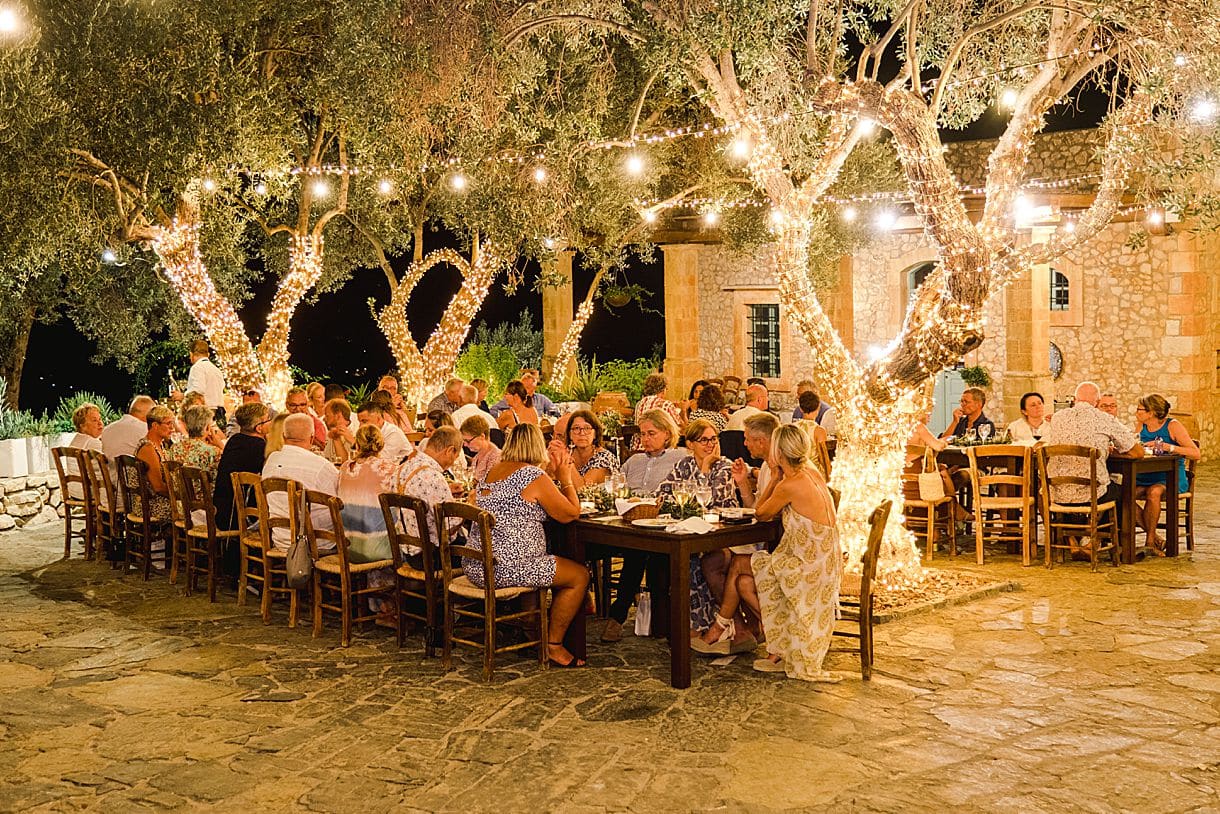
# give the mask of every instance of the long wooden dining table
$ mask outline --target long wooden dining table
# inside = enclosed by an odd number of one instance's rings
[[[615,548],[665,555],[668,559],[669,586],[650,586],[654,609],[667,598],[670,654],[671,658],[671,686],[681,689],[689,688],[691,679],[690,616],[690,556],[739,545],[777,543],[782,533],[782,525],[778,520],[766,522],[753,521],[745,524],[716,524],[712,531],[703,534],[666,532],[664,528],[637,527],[617,517],[581,519],[567,525],[566,555],[579,563],[612,553]],[[569,651],[583,659],[586,648],[584,618],[578,617],[572,623],[564,640]]]

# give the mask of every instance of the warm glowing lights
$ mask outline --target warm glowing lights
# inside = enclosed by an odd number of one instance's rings
[[[874,217],[874,225],[877,230],[883,232],[889,232],[896,228],[899,218],[898,213],[890,209],[882,209],[877,212]]]
[[[588,298],[579,305],[553,363],[550,384],[555,385],[560,384],[577,352],[581,335],[593,311],[594,304],[592,298]]]
[[[110,264],[115,264],[118,260],[118,254],[112,249],[107,248],[102,252],[101,257],[103,263]]]
[[[742,133],[731,141],[729,147],[729,153],[735,159],[744,161],[749,158],[752,149],[749,137]]]
[[[858,134],[862,137],[867,137],[871,136],[875,133],[877,125],[873,119],[865,117],[860,119],[859,120],[856,127]]]
[[[383,178],[378,183],[377,189],[380,195],[388,195],[392,193],[394,189],[394,184],[389,178]]]
[[[1164,212],[1159,209],[1153,209],[1148,211],[1145,217],[1145,220],[1148,225],[1154,227],[1159,227],[1164,225],[1165,219]]]
[[[719,212],[713,209],[709,209],[704,212],[702,216],[703,225],[710,228],[716,226],[720,221],[721,216]]]
[[[463,174],[459,172],[450,176],[449,185],[452,190],[459,193],[463,192],[468,188],[469,182],[468,178]]]
[[[543,239],[543,246],[548,250],[554,250],[558,242],[552,237],[547,237]]]
[[[539,166],[533,170],[532,176],[535,183],[542,184],[548,180],[548,173],[545,167]]]
[[[1012,110],[1017,106],[1020,97],[1017,90],[1013,88],[1005,88],[1000,94],[998,102],[1000,108],[1006,110]]]
[[[268,188],[267,184],[263,182],[258,182],[254,187],[254,192],[262,197],[268,193]]]
[[[203,179],[201,184],[202,188],[205,192],[212,193],[218,189],[218,184],[211,176]]]
[[[638,154],[634,153],[627,156],[624,162],[625,171],[630,175],[634,177],[639,177],[643,174],[645,167],[644,159]]]
[[[656,211],[652,209],[646,209],[642,211],[641,216],[644,222],[648,224],[655,224],[658,219],[658,215]]]
[[[1201,124],[1209,124],[1213,122],[1217,115],[1217,106],[1215,102],[1207,97],[1196,101],[1192,106],[1190,112],[1190,118],[1195,122]]]
[[[0,35],[12,35],[18,33],[22,27],[22,22],[20,17],[15,9],[10,7],[2,7],[0,10]]]
[[[1184,54],[1178,53],[1174,58],[1174,66],[1180,68],[1185,67],[1188,63],[1188,57]]]
[[[847,206],[841,211],[840,215],[843,221],[847,223],[853,223],[858,217],[858,210],[853,206]]]
[[[327,197],[330,193],[330,186],[328,182],[323,179],[317,179],[312,182],[310,189],[313,196],[317,198],[322,198]]]

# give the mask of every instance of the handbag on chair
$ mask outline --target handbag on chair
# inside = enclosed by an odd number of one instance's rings
[[[287,585],[293,589],[301,589],[307,587],[310,583],[312,571],[312,562],[310,541],[307,533],[303,530],[298,532],[290,544],[286,557]],[[307,510],[302,493],[302,497],[299,517],[304,518]]]
[[[922,471],[918,474],[917,479],[920,500],[930,502],[941,500],[946,496],[944,481],[935,460],[935,453],[929,448],[924,452]]]

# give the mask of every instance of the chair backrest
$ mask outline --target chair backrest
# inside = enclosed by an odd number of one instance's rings
[[[1170,411],[1169,417],[1173,419],[1177,419],[1185,428],[1192,438],[1199,438],[1199,427],[1197,418],[1191,412],[1177,411]]]
[[[185,525],[185,509],[183,503],[183,494],[179,474],[182,468],[181,462],[167,458],[162,462],[169,494],[170,518],[173,523],[177,524],[181,523]]]
[[[146,463],[131,455],[119,455],[116,460],[120,498],[126,512],[134,514],[133,508],[139,503],[141,519],[145,523],[151,523],[151,488],[147,475],[148,468]]]
[[[70,497],[75,501],[89,501],[91,492],[85,450],[73,447],[64,447],[60,446],[51,449],[60,484],[63,501],[68,501]],[[80,497],[72,496],[71,485],[79,486]]]
[[[892,506],[892,501],[886,499],[876,507],[870,515],[869,520],[870,528],[867,546],[862,558],[861,587],[860,599],[862,609],[872,592],[871,586],[875,577],[879,551],[888,519]]]
[[[315,560],[318,556],[319,540],[333,543],[340,560],[342,569],[346,571],[350,567],[349,546],[342,520],[343,501],[338,497],[314,490],[302,490],[304,500],[302,521],[310,542],[311,555]],[[325,508],[331,520],[331,529],[315,528],[312,518],[313,512],[318,508]]]
[[[619,437],[625,446],[630,447],[634,438],[640,433],[640,427],[633,423],[631,424],[624,424],[619,427]]]
[[[190,531],[197,523],[199,518],[203,517],[203,526],[210,537],[214,537],[217,531],[215,507],[213,501],[213,485],[211,475],[207,470],[193,467],[181,466],[177,468],[178,489],[181,495],[182,518],[186,529]]]
[[[968,447],[966,451],[972,477],[974,500],[977,506],[988,496],[990,488],[994,486],[1006,486],[1008,492],[1018,491],[1017,497],[1026,498],[1031,495],[1031,447],[1020,445],[993,444]]]
[[[489,438],[497,447],[502,448],[506,441],[506,437],[504,431],[496,427],[489,428]]]
[[[707,380],[709,384],[714,385],[723,390],[725,382],[723,377],[715,377]]]
[[[236,528],[243,532],[250,529],[257,518],[257,497],[261,484],[261,474],[252,472],[232,472],[234,508],[236,512],[237,523]],[[255,497],[256,503],[254,507],[250,506],[248,501],[251,496]],[[263,543],[268,544],[268,539],[263,537]]]
[[[1042,492],[1045,505],[1049,506],[1054,503],[1053,494],[1056,487],[1074,485],[1087,487],[1089,494],[1088,507],[1095,510],[1097,503],[1097,474],[1100,454],[1096,448],[1080,445],[1050,445],[1038,448],[1040,467],[1042,474]],[[1078,458],[1087,460],[1089,473],[1087,477],[1064,474],[1057,475],[1052,472],[1054,459],[1067,459]]]
[[[816,461],[825,478],[829,480],[832,474],[832,464],[827,445],[825,440],[819,440],[814,443],[815,451]]]
[[[101,507],[107,510],[117,510],[118,501],[115,483],[113,478],[109,460],[103,452],[96,450],[86,450],[84,458],[87,465],[86,469],[92,492]]]
[[[741,389],[742,379],[739,377],[731,375],[725,375],[721,387],[726,400],[732,397],[736,397]]]
[[[454,565],[454,558],[463,557],[482,562],[485,578],[485,584],[489,592],[494,594],[495,589],[494,570],[494,556],[492,550],[492,531],[496,521],[493,515],[467,503],[446,500],[437,507],[437,527],[440,545],[443,578],[446,585],[453,579],[455,570],[461,565]],[[482,549],[477,549],[472,546],[455,544],[449,520],[459,518],[473,536],[476,526]]]
[[[827,486],[829,492],[830,492],[836,513],[838,510],[841,498],[841,492],[837,489]]]
[[[272,533],[276,529],[287,529],[289,541],[294,540],[299,533],[305,532],[300,515],[304,497],[302,485],[294,480],[282,478],[268,478],[259,480],[254,492],[258,517],[258,526],[264,548],[270,548],[273,543]],[[287,507],[287,516],[273,516],[270,510],[269,497],[283,492]]]
[[[395,570],[402,565],[403,549],[409,547],[417,547],[421,550],[425,573],[431,574],[440,569],[439,557],[430,535],[427,520],[429,510],[428,503],[417,497],[395,493],[382,493],[379,498],[389,537]],[[405,522],[406,516],[413,516],[418,535],[411,534]]]

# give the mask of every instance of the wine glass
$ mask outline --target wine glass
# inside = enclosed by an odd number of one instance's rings
[[[709,507],[713,500],[713,492],[711,484],[701,481],[693,489],[695,499],[698,503],[703,514],[707,513]]]
[[[675,482],[673,486],[672,493],[673,498],[679,509],[684,510],[691,497],[691,491],[690,482],[685,479],[680,479]]]
[[[980,441],[986,443],[991,435],[992,427],[990,424],[981,424],[977,427],[977,431]]]

